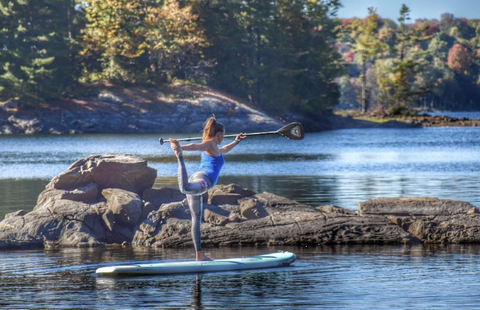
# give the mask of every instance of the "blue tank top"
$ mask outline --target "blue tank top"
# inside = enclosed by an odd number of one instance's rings
[[[213,187],[216,183],[218,179],[221,170],[224,164],[224,159],[223,154],[217,157],[212,156],[208,155],[204,152],[202,152],[201,157],[201,163],[199,169],[199,171],[203,171],[205,172],[212,183]]]

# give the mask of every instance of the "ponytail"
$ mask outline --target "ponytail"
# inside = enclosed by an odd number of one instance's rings
[[[207,140],[213,138],[218,132],[222,132],[224,131],[224,127],[222,123],[218,122],[217,122],[215,117],[209,117],[204,124],[203,136],[203,140]]]

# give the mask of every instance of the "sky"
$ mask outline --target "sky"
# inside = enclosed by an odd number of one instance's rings
[[[342,18],[361,17],[365,17],[368,12],[368,7],[373,7],[377,8],[377,13],[383,18],[389,18],[395,21],[398,17],[400,9],[402,4],[406,4],[411,10],[411,22],[419,18],[440,19],[441,14],[447,12],[452,13],[457,17],[462,17],[470,19],[475,18],[480,19],[480,0],[340,0],[343,6],[338,12],[338,17]]]

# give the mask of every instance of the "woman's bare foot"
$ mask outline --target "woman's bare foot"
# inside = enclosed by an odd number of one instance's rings
[[[212,261],[212,259],[207,256],[202,252],[204,251],[197,251],[196,254],[196,261]]]
[[[182,157],[183,154],[182,149],[179,143],[176,139],[169,138],[169,139],[171,146],[172,149],[176,156],[177,157]]]

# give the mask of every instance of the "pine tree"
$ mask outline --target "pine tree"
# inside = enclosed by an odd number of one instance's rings
[[[215,66],[210,69],[211,85],[246,99],[264,109],[280,115],[290,110],[294,110],[311,115],[318,113],[336,103],[339,97],[338,86],[334,80],[340,74],[339,56],[333,49],[332,41],[334,37],[333,24],[329,16],[339,5],[338,1],[316,1],[298,0],[258,1],[250,0],[246,1],[192,0],[195,12],[199,15],[199,23],[204,29],[210,46],[205,53],[207,57],[214,60]]]
[[[71,1],[45,0],[1,0],[0,5],[0,63],[0,97],[5,98],[18,98],[23,102],[29,104],[60,96],[63,89],[73,81],[73,69],[71,43],[69,35],[71,30]]]
[[[429,89],[419,89],[415,88],[415,76],[423,70],[426,64],[424,57],[427,53],[422,51],[418,44],[423,41],[430,39],[432,37],[422,35],[422,29],[413,29],[408,27],[406,23],[410,18],[410,10],[404,3],[400,10],[400,15],[398,19],[399,25],[396,41],[397,43],[395,48],[396,54],[395,60],[393,66],[390,71],[393,75],[391,81],[393,89],[393,96],[397,103],[402,106],[406,106],[410,102],[412,98],[418,95],[429,91]]]
[[[357,19],[351,22],[347,30],[349,35],[353,37],[354,41],[353,50],[358,56],[358,62],[361,68],[360,79],[362,87],[361,88],[360,100],[362,108],[362,113],[364,113],[368,110],[367,94],[369,90],[367,86],[367,69],[372,65],[376,58],[380,57],[388,48],[386,44],[378,37],[378,16],[374,8],[369,8],[369,15],[363,20]]]

